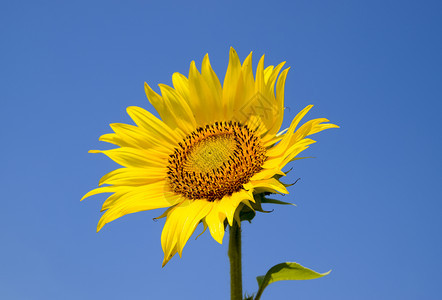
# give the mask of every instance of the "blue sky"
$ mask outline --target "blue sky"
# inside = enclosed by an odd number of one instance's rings
[[[285,127],[306,104],[316,105],[309,117],[326,117],[342,127],[315,135],[317,142],[306,153],[317,158],[295,162],[287,181],[300,180],[282,200],[295,202],[297,207],[269,207],[274,213],[258,215],[251,224],[243,224],[243,258],[244,290],[251,293],[257,290],[256,277],[278,262],[295,261],[320,272],[334,269],[329,276],[314,281],[274,283],[264,292],[263,299],[442,299],[440,290],[442,262],[441,219],[441,157],[440,118],[442,111],[442,5],[440,1],[231,1],[217,2],[195,1],[3,1],[0,5],[0,102],[1,163],[0,174],[2,205],[0,223],[0,299],[229,299],[227,240],[220,246],[207,234],[188,243],[181,259],[175,256],[163,270],[160,236],[164,220],[152,222],[161,211],[137,213],[114,221],[97,234],[95,230],[104,196],[97,196],[80,203],[79,199],[97,184],[100,177],[117,166],[103,155],[88,154],[87,150],[108,147],[97,140],[101,134],[110,132],[109,123],[130,121],[125,111],[127,106],[136,105],[154,111],[144,95],[143,82],[170,84],[172,72],[187,73],[190,60],[199,63],[207,52],[215,70],[222,79],[227,65],[229,47],[234,46],[242,60],[253,50],[255,66],[261,54],[266,54],[266,65],[287,61],[292,68],[287,79]]]

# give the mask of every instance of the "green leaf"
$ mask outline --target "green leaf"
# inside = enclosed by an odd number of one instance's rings
[[[277,281],[288,280],[306,280],[319,278],[329,274],[331,270],[325,273],[318,273],[310,269],[304,267],[297,263],[293,262],[287,262],[278,264],[269,269],[265,276],[258,276],[257,278],[259,289],[255,298],[255,300],[259,300],[265,288],[270,284]]]

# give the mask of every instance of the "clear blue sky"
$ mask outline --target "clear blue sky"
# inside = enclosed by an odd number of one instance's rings
[[[103,155],[88,154],[87,150],[107,147],[97,139],[102,134],[110,132],[109,122],[131,122],[125,112],[126,106],[135,105],[153,110],[144,95],[143,82],[170,84],[173,71],[187,74],[190,61],[195,59],[199,65],[205,53],[209,53],[215,70],[223,78],[227,64],[229,46],[235,47],[241,59],[254,50],[254,63],[265,52],[267,65],[286,60],[291,67],[286,86],[286,126],[298,111],[309,104],[316,104],[310,117],[326,117],[340,125],[341,129],[322,132],[314,138],[319,141],[307,151],[316,158],[297,162],[287,181],[302,178],[283,199],[296,203],[298,207],[274,207],[274,213],[258,215],[252,224],[244,224],[243,242],[244,290],[250,293],[257,290],[255,278],[274,264],[285,261],[295,261],[321,272],[334,269],[329,276],[313,281],[275,283],[266,290],[262,299],[442,299],[440,271],[442,267],[441,127],[442,99],[442,3],[438,1],[220,1],[216,2],[198,1],[3,1],[0,5],[0,130],[1,136],[0,299],[229,299],[227,244],[219,245],[207,234],[186,244],[182,260],[176,257],[163,269],[160,236],[164,220],[152,221],[161,211],[139,213],[124,217],[108,225],[97,235],[95,231],[105,194],[79,203],[81,196],[98,184],[98,178],[117,166]]]

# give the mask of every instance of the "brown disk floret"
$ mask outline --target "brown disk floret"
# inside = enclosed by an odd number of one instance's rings
[[[252,176],[261,170],[262,165],[266,159],[265,153],[266,151],[257,135],[245,125],[234,122],[216,122],[213,124],[199,127],[180,142],[168,161],[168,180],[173,191],[183,195],[189,199],[204,199],[208,201],[215,201],[240,190],[243,184],[247,183]]]

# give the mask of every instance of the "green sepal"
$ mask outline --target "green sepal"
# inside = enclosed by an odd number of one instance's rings
[[[284,175],[278,174],[274,175],[273,177],[278,180],[284,176],[285,176],[293,170],[293,168],[291,168],[287,171],[282,172],[284,173]]]
[[[279,180],[284,176],[285,176],[293,170],[293,168],[290,168],[288,171],[284,172],[284,175],[278,174],[274,175],[273,177],[278,180]],[[284,183],[280,181],[285,187],[289,187],[297,183],[300,179],[299,177],[294,183],[288,184]],[[299,158],[297,159],[301,159],[303,158]]]
[[[308,157],[296,157],[289,161],[291,162],[302,159],[313,158],[317,158],[315,157],[312,156]]]
[[[275,204],[284,205],[291,205],[296,206],[296,204],[292,203],[279,200],[275,199],[267,198],[262,198],[264,199],[260,202],[263,203]]]
[[[266,198],[266,196],[270,195],[272,193],[267,192],[256,194],[255,193],[254,198],[255,202],[250,202],[251,207],[252,205],[253,210],[249,207],[246,205],[243,206],[240,212],[239,216],[241,221],[247,221],[251,222],[252,219],[256,216],[256,212],[269,213],[273,212],[273,210],[267,211],[269,210],[264,210],[262,207],[262,203],[276,204],[283,205],[291,205],[296,206],[296,204],[270,198]]]
[[[255,203],[252,202],[251,204],[255,211],[263,212],[264,213],[269,213],[273,211],[267,211],[263,209],[261,204],[266,202],[264,202],[266,198],[265,197],[266,194],[270,194],[268,193],[259,193],[261,194],[256,194],[254,195]]]
[[[256,295],[255,300],[259,300],[265,288],[270,284],[277,281],[288,280],[307,280],[319,278],[329,274],[331,270],[327,272],[323,273],[319,273],[312,270],[304,267],[297,263],[293,262],[287,262],[278,264],[269,269],[265,276],[258,276],[257,279],[259,289]]]
[[[251,220],[255,217],[256,213],[256,212],[248,207],[249,206],[244,205],[244,206],[241,210],[239,214],[240,220],[243,221],[248,221],[250,224],[251,222]]]
[[[295,182],[288,184],[287,184],[283,182],[281,182],[285,187],[289,187],[294,185],[301,179],[299,178],[295,180]]]

